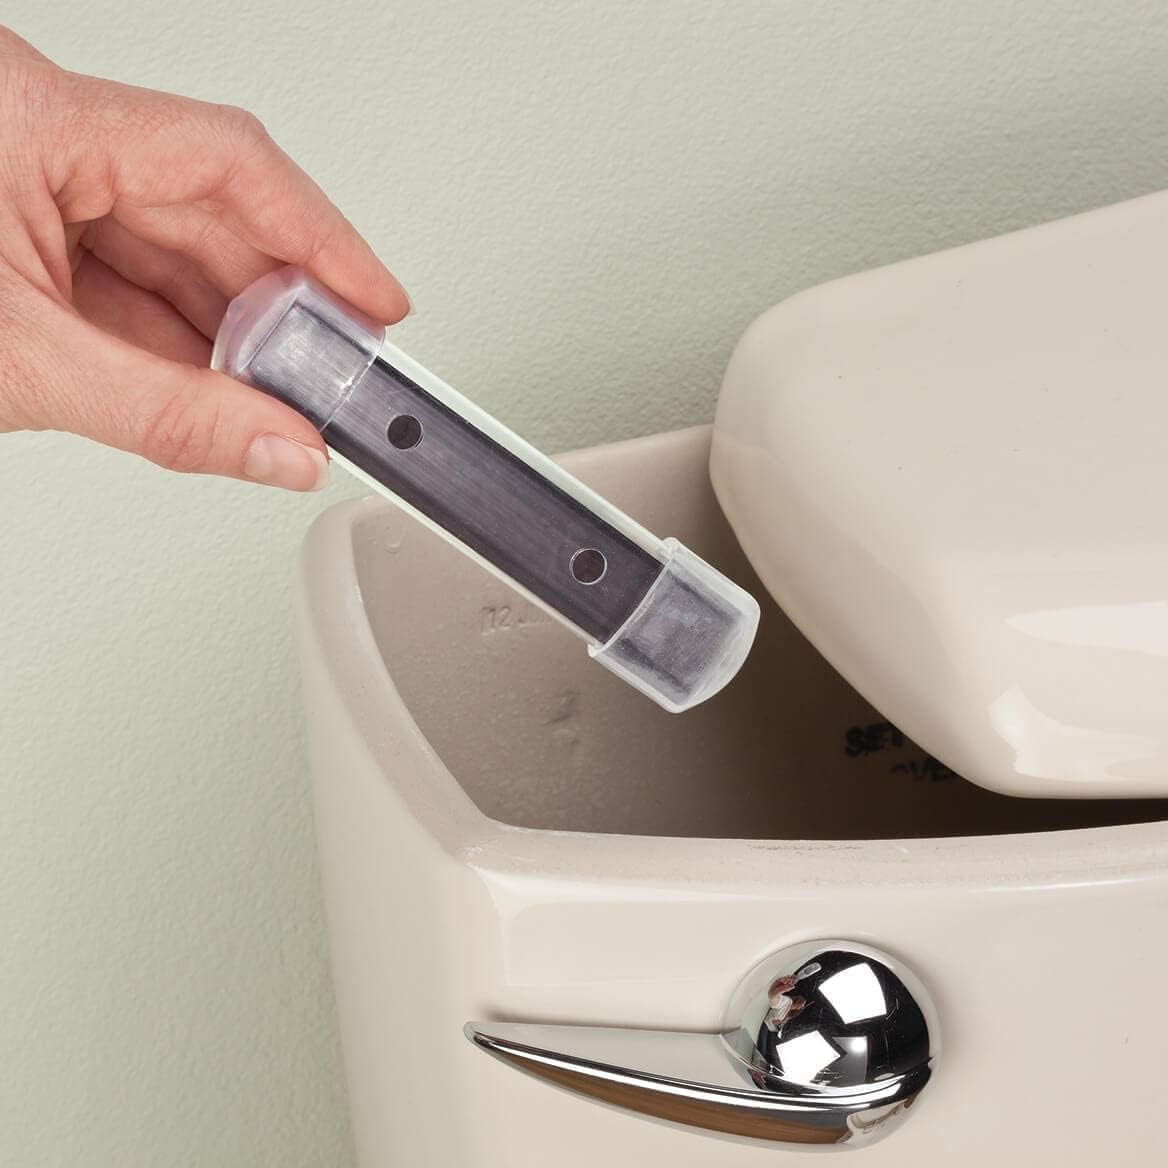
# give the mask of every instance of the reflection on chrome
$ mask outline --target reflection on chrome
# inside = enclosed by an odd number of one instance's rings
[[[888,1009],[878,977],[869,962],[861,961],[829,977],[820,984],[819,991],[831,1005],[844,1023],[851,1023],[884,1016]]]
[[[869,947],[838,940],[795,946],[772,957],[746,978],[731,1005],[731,1016],[742,1021],[721,1035],[608,1028],[469,1022],[465,1031],[472,1042],[510,1065],[569,1090],[649,1116],[710,1131],[794,1145],[853,1145],[870,1143],[896,1127],[933,1074],[938,1048],[936,1022],[924,988],[901,964]]]
[[[778,1042],[774,1047],[775,1062],[782,1070],[784,1077],[796,1083],[809,1084],[814,1082],[820,1073],[843,1055],[839,1047],[826,1039],[817,1031],[810,1031],[783,1042]]]

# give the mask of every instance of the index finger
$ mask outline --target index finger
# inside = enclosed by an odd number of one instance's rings
[[[99,218],[121,203],[144,209],[196,203],[214,208],[234,234],[274,259],[304,267],[334,291],[377,320],[393,324],[409,311],[409,301],[402,287],[348,220],[306,173],[273,141],[257,118],[243,110],[76,75],[61,76],[63,109],[55,110],[54,127],[61,131],[46,167],[65,221]]]
[[[244,240],[268,254],[308,270],[332,290],[379,321],[393,324],[409,312],[409,299],[401,285],[377,257],[369,245],[319,187],[268,135],[262,124],[246,115],[240,154],[229,162],[221,187],[210,198],[220,205],[227,225]]]

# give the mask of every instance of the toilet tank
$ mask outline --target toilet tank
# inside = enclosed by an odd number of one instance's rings
[[[657,1120],[567,1092],[490,1058],[462,1036],[469,1020],[715,1036],[727,1027],[742,980],[773,954],[832,937],[876,948],[910,967],[930,996],[942,1042],[934,1076],[893,1133],[859,1153],[874,1168],[974,1167],[990,1162],[1063,1166],[1144,1165],[1159,1147],[1164,1076],[1155,1008],[1168,975],[1168,833],[1162,801],[1010,799],[969,782],[854,689],[772,602],[765,602],[757,647],[739,677],[717,698],[681,717],[667,714],[587,662],[569,635],[387,502],[366,499],[329,510],[313,528],[305,549],[302,595],[304,677],[321,863],[354,1131],[360,1167],[546,1168],[804,1164],[804,1150]],[[668,530],[765,598],[717,504],[707,474],[711,436],[705,427],[608,446],[565,459],[572,470],[643,523]]]

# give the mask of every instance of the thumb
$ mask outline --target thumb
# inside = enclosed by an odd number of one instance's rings
[[[172,361],[124,342],[80,318],[72,317],[56,349],[54,384],[43,386],[38,421],[42,428],[63,429],[142,456],[167,469],[181,472],[223,475],[299,491],[317,490],[327,482],[328,464],[323,442],[313,425],[295,411],[263,393],[212,370]]]

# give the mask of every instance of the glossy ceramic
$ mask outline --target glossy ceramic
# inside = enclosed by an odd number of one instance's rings
[[[371,499],[330,510],[311,531],[303,570],[305,693],[336,988],[360,1168],[596,1168],[728,1168],[805,1163],[806,1153],[618,1110],[522,1074],[465,1040],[464,1023],[512,1022],[719,1034],[743,1023],[740,987],[781,950],[828,937],[870,945],[911,969],[931,999],[943,1045],[935,1073],[899,1128],[855,1155],[872,1168],[1145,1165],[1159,1158],[1165,1077],[1158,1007],[1168,980],[1168,830],[1163,803],[1012,800],[967,783],[913,745],[838,676],[772,604],[765,605],[758,645],[738,678],[706,706],[669,716],[579,655],[574,638],[389,504]],[[642,522],[668,529],[762,596],[716,506],[708,480],[709,431],[695,430],[605,448],[568,459],[571,469]]]
[[[983,786],[1026,796],[1168,795],[1168,532],[1163,513],[1168,487],[1165,305],[1168,301],[1168,194],[1158,194],[1048,225],[863,274],[802,293],[765,314],[748,331],[729,365],[719,404],[711,472],[719,499],[768,590],[835,666],[894,722],[951,767]]]

